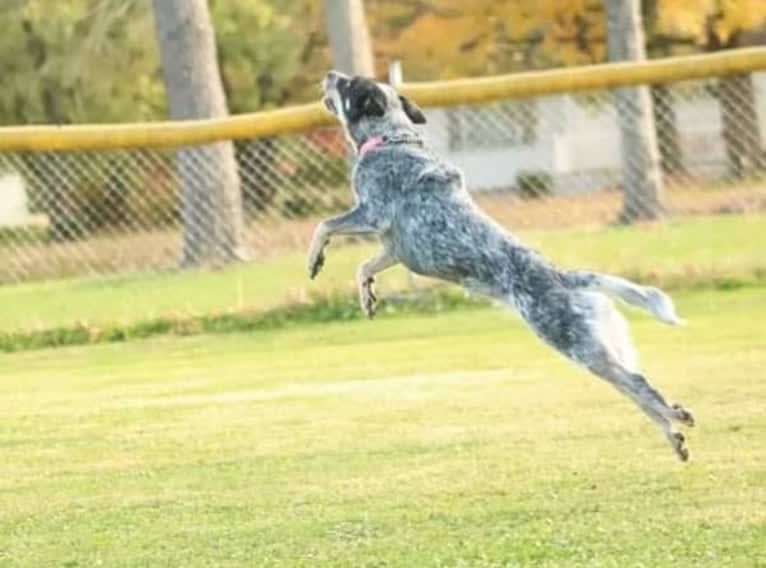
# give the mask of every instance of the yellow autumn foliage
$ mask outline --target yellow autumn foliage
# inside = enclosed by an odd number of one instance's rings
[[[766,0],[658,0],[658,30],[664,34],[691,38],[701,45],[709,41],[709,33],[713,33],[719,42],[726,45],[735,33],[755,29],[766,24]]]
[[[381,63],[395,59],[402,60],[409,80],[443,78],[508,72],[526,69],[600,62],[606,58],[606,26],[602,0],[424,0],[409,2],[398,0],[370,0],[366,5],[375,40],[378,59]],[[702,48],[708,40],[708,22],[711,17],[712,30],[724,45],[735,32],[754,29],[766,24],[766,0],[657,0],[656,30],[666,36],[695,40]]]

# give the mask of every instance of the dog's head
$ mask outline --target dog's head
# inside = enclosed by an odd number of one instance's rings
[[[370,136],[386,134],[403,128],[410,129],[412,124],[426,124],[426,119],[420,108],[405,97],[400,95],[390,86],[360,76],[350,77],[331,70],[325,77],[323,83],[323,101],[328,110],[339,120],[349,138],[358,149]]]

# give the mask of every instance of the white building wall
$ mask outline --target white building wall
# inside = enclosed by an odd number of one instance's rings
[[[495,148],[471,148],[450,150],[447,111],[437,108],[428,112],[429,123],[425,128],[426,135],[438,153],[464,170],[470,189],[480,191],[514,187],[519,174],[526,172],[543,172],[553,176],[556,193],[574,193],[618,186],[621,179],[621,145],[616,111],[608,98],[601,98],[597,104],[583,104],[570,95],[538,98],[538,123],[534,143]],[[691,98],[676,97],[675,106],[684,164],[691,175],[714,179],[726,174],[726,158],[721,126],[720,107],[716,98],[699,94]],[[766,73],[759,73],[754,76],[762,140],[766,143]],[[488,120],[494,120],[492,106],[487,106]]]
[[[26,222],[29,216],[26,191],[22,177],[16,174],[0,174],[0,227],[11,227],[21,225]]]

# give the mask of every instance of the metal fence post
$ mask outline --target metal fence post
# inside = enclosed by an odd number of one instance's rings
[[[393,87],[398,90],[401,86],[403,82],[403,77],[401,61],[397,60],[394,60],[389,63],[388,76],[389,84]],[[411,271],[406,270],[408,287],[409,287],[410,291],[415,291],[417,287],[416,285],[415,276]]]

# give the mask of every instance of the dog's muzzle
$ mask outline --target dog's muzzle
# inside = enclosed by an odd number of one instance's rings
[[[328,96],[324,96],[322,101],[325,106],[329,112],[330,112],[337,115],[338,111],[337,110],[334,102],[332,98]]]
[[[329,89],[334,89],[336,85],[338,80],[342,75],[336,71],[330,70],[325,76],[323,82],[323,87],[326,92]]]
[[[339,83],[342,80],[349,80],[344,75],[335,71],[329,71],[324,78],[322,83],[323,97],[323,103],[330,112],[336,115],[341,111],[336,107],[335,98],[333,95],[337,95]]]

